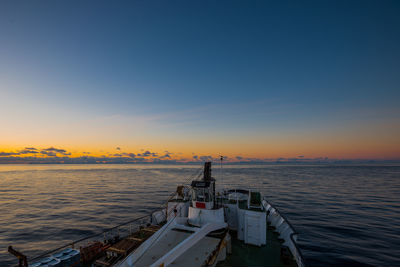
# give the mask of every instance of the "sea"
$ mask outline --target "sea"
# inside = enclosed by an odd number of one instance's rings
[[[259,190],[283,213],[299,234],[298,242],[307,266],[400,266],[400,166],[386,165],[293,165],[284,164],[272,165],[220,165],[216,163],[213,167],[213,177],[217,179],[217,188],[239,188]],[[156,208],[163,207],[167,198],[176,188],[177,184],[189,184],[203,166],[199,165],[162,165],[158,164],[126,165],[0,165],[0,266],[11,266],[17,263],[17,259],[6,251],[9,245],[32,258],[46,251],[145,215]]]

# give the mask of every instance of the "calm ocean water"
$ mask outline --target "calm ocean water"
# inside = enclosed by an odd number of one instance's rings
[[[400,266],[400,166],[310,166],[266,165],[260,166],[247,165],[245,166],[224,166],[222,177],[219,166],[214,166],[213,173],[220,188],[225,186],[260,189],[269,199],[289,220],[300,234],[298,241],[308,266]],[[146,214],[149,210],[160,205],[175,188],[177,184],[187,181],[201,166],[121,165],[0,165],[0,266],[7,266],[16,263],[15,259],[6,252],[8,245],[12,245],[31,257],[51,248],[56,247],[109,227]]]

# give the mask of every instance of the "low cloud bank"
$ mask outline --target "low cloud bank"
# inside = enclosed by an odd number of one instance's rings
[[[24,149],[16,151],[0,151],[0,164],[93,164],[123,164],[146,163],[179,164],[198,164],[207,161],[220,162],[222,156],[202,155],[196,155],[194,152],[192,158],[182,158],[181,153],[173,153],[165,150],[163,153],[153,152],[143,149],[141,153],[124,152],[117,146],[118,153],[111,153],[101,156],[91,156],[89,152],[83,152],[84,156],[72,157],[70,152],[62,148],[50,147],[41,149],[33,147],[25,147]],[[353,164],[378,163],[400,164],[400,159],[394,160],[383,160],[347,159],[331,159],[327,157],[307,158],[302,155],[291,158],[251,158],[238,155],[231,157],[223,157],[224,164]]]

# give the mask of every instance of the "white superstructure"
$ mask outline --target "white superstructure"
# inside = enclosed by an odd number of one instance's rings
[[[251,245],[261,246],[266,244],[266,232],[267,228],[265,211],[261,201],[261,196],[259,192],[251,192],[242,190],[225,192],[215,195],[215,179],[211,177],[211,162],[205,163],[204,176],[202,180],[192,181],[190,194],[182,188],[178,186],[177,195],[168,202],[166,209],[156,212],[152,216],[153,223],[158,224],[165,221],[164,226],[121,262],[116,265],[121,267],[162,266],[202,266],[207,265],[212,266],[225,259],[227,255],[231,250],[231,238],[228,230],[237,230],[237,238]]]

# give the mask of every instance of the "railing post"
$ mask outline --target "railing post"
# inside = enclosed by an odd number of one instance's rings
[[[12,246],[9,246],[8,248],[8,252],[12,254],[17,257],[19,261],[19,265],[17,266],[22,267],[28,267],[27,257],[23,254],[19,252],[12,248]]]

